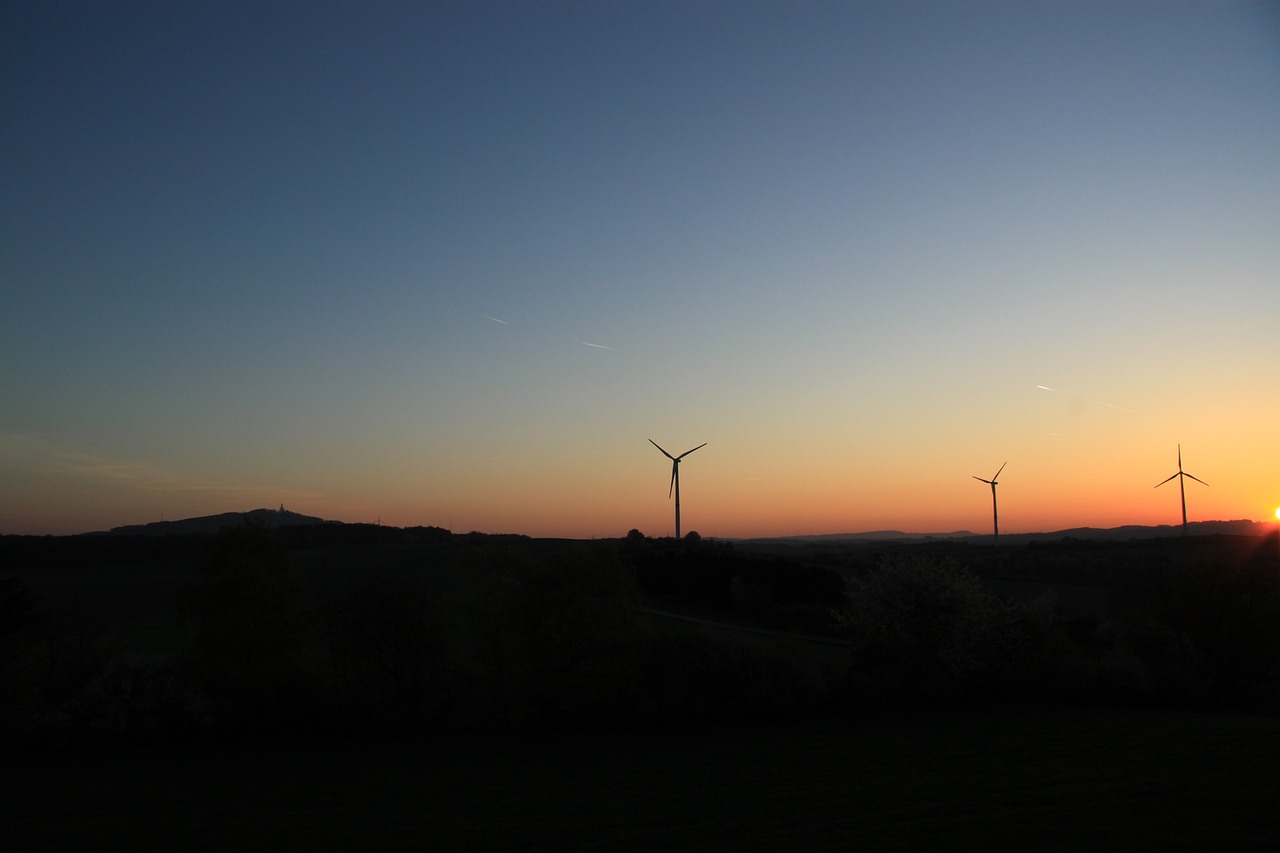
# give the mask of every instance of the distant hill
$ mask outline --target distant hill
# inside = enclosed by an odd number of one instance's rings
[[[237,527],[248,522],[272,529],[292,526],[342,523],[304,515],[283,509],[275,510],[262,508],[243,512],[230,512],[214,515],[171,521],[161,521],[138,525],[130,525],[113,528],[108,532],[113,535],[176,535],[214,533],[228,527]]]
[[[1109,529],[1089,528],[1074,528],[1047,533],[1025,534],[1001,534],[1000,539],[1001,543],[1018,544],[1034,541],[1071,539],[1116,541],[1121,540],[1178,537],[1183,534],[1181,524],[1149,526],[1129,525]],[[1199,522],[1188,522],[1186,534],[1192,536],[1229,535],[1242,536],[1258,536],[1270,534],[1274,529],[1274,525],[1250,520],[1212,520]],[[990,536],[978,537],[990,541]]]
[[[1181,525],[1161,525],[1155,526],[1127,525],[1108,529],[1084,527],[1037,533],[1003,533],[998,537],[1001,544],[1025,544],[1032,541],[1053,541],[1065,539],[1096,540],[1124,540],[1182,536]],[[756,543],[807,544],[850,542],[876,542],[942,540],[990,543],[995,538],[990,534],[977,534],[970,531],[959,531],[948,533],[909,533],[898,531],[871,531],[869,532],[790,536],[742,540]],[[1250,536],[1270,534],[1274,528],[1272,524],[1247,520],[1190,522],[1187,527],[1187,535],[1202,536],[1216,534]]]
[[[811,534],[782,537],[773,537],[747,540],[755,542],[781,542],[812,543],[854,541],[873,541],[884,542],[929,539],[965,539],[979,536],[971,531],[961,531],[938,533],[911,533],[894,530],[879,530],[853,533]]]
[[[362,526],[308,516],[282,509],[261,508],[243,512],[230,512],[208,516],[111,528],[109,535],[174,535],[215,533],[225,528],[239,526],[247,522],[271,529],[313,525],[330,525],[349,529]],[[993,536],[964,530],[950,532],[912,533],[894,530],[872,531],[723,540],[768,544],[820,545],[824,544],[941,541],[991,544]],[[1119,541],[1136,539],[1176,537],[1182,534],[1181,525],[1140,526],[1130,525],[1106,529],[1085,527],[1035,533],[1002,533],[998,539],[1001,545],[1020,545],[1035,541],[1056,541],[1066,539]],[[1192,522],[1188,526],[1188,535],[1202,536],[1218,534],[1249,536],[1270,534],[1275,528],[1274,524],[1245,520]]]

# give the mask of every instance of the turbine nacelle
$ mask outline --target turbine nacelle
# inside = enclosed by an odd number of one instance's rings
[[[998,478],[1003,469],[1007,464],[1007,460],[1005,464],[1004,462],[990,480],[973,475],[973,478],[993,486],[998,485]]]
[[[1157,488],[1175,479],[1184,477],[1189,478],[1204,485],[1209,486],[1206,482],[1182,470],[1180,448],[1179,444],[1177,454],[1178,466],[1178,470],[1169,477],[1157,484],[1154,488]]]
[[[706,442],[679,455],[674,457],[659,445],[651,439],[648,440],[666,456],[674,462],[678,463],[682,458],[690,454],[700,448],[706,446]]]

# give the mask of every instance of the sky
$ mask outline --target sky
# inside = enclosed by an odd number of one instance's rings
[[[1209,485],[1186,482],[1190,519],[1275,519],[1280,483],[1280,4],[1225,2],[459,2],[18,2],[0,4],[0,533],[63,534],[268,506],[341,521],[584,538],[674,532],[669,463],[648,439],[675,454],[708,443],[681,463],[682,531],[729,538],[896,529],[921,532],[992,529],[989,478],[998,470],[1001,532],[1180,523],[1177,464]]]

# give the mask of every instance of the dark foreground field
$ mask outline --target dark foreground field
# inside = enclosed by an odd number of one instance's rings
[[[1005,707],[855,716],[840,720],[629,734],[452,734],[437,741],[150,746],[32,753],[5,757],[2,790],[8,850],[196,850],[498,849],[767,850],[871,849],[1204,850],[1276,849],[1280,836],[1280,721],[1273,716],[1148,709]]]

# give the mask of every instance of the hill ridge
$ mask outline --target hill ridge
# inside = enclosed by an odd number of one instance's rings
[[[320,524],[342,524],[286,510],[283,506],[279,509],[260,508],[242,512],[229,512],[169,521],[160,521],[134,525],[127,525],[111,528],[109,533],[113,535],[179,535],[195,533],[215,533],[227,527],[234,527],[248,522],[272,529],[281,527]]]

